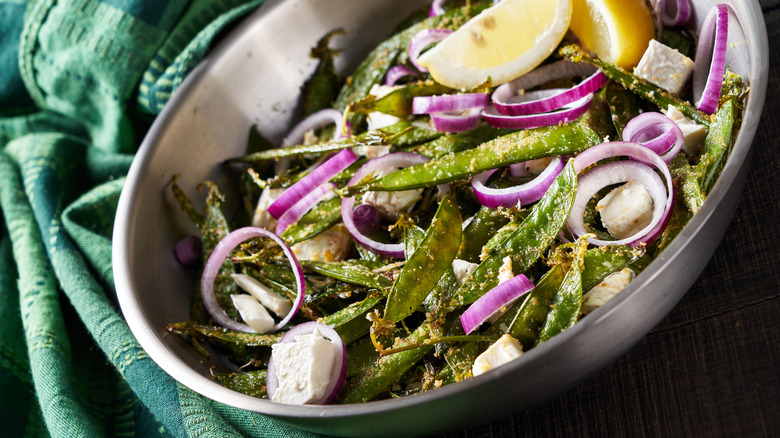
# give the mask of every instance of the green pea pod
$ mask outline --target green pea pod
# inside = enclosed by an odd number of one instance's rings
[[[192,322],[183,322],[170,324],[165,327],[166,331],[177,334],[215,341],[223,345],[229,344],[247,347],[268,347],[280,341],[283,333],[258,334],[254,333],[246,333],[229,330],[222,327],[205,325]]]
[[[510,235],[484,260],[457,291],[451,305],[455,307],[472,303],[498,284],[498,274],[506,256],[511,258],[513,274],[518,275],[524,272],[534,264],[553,241],[564,224],[568,216],[576,195],[577,179],[571,159],[541,200],[536,203],[517,229]]]
[[[510,130],[495,128],[485,123],[480,123],[474,128],[468,131],[457,133],[446,134],[430,141],[408,148],[413,152],[423,155],[429,158],[436,158],[447,154],[461,152],[475,147],[481,144],[494,139],[500,136],[510,134]]]
[[[410,224],[404,228],[404,257],[407,259],[411,257],[414,252],[419,246],[425,237],[426,233],[423,229],[413,224]]]
[[[381,178],[360,183],[350,187],[346,191],[348,196],[367,191],[382,191],[405,190],[437,185],[468,177],[488,170],[502,167],[515,163],[539,158],[577,153],[601,142],[599,135],[582,123],[570,123],[563,125],[516,131],[482,144],[476,148],[432,159],[427,162],[411,166],[389,174]]]
[[[589,107],[585,114],[581,118],[582,122],[588,126],[602,138],[617,138],[617,134],[615,124],[613,120],[607,95],[606,86],[594,94]]]
[[[509,218],[500,210],[487,208],[483,206],[477,212],[463,231],[464,236],[458,253],[457,258],[474,263],[479,262],[482,249],[492,236],[509,222]]]
[[[570,266],[557,292],[537,338],[536,345],[546,342],[554,336],[571,327],[578,321],[581,312],[583,289],[582,274],[585,250],[588,242],[583,241],[574,252],[574,256]]]
[[[352,284],[360,285],[375,289],[384,290],[391,287],[393,283],[390,279],[381,274],[375,272],[361,264],[348,261],[334,262],[302,261],[301,265],[305,268],[321,274],[330,277]]]
[[[400,272],[390,291],[384,313],[384,319],[392,321],[399,321],[411,314],[430,292],[444,272],[449,268],[461,242],[461,225],[462,221],[459,209],[450,193],[444,196],[424,237],[415,251],[407,260]]]
[[[339,90],[343,84],[343,80],[337,72],[334,66],[334,59],[337,52],[327,46],[334,35],[342,35],[345,33],[343,29],[337,29],[326,34],[311,51],[310,56],[319,60],[317,67],[311,77],[304,84],[301,89],[301,94],[303,113],[304,117],[312,114],[322,109],[331,108]]]
[[[550,305],[553,301],[557,292],[562,284],[565,272],[561,264],[552,267],[538,282],[518,306],[514,306],[498,320],[489,330],[494,331],[505,325],[509,325],[506,332],[516,339],[527,349],[534,345],[540,330],[550,309]]]
[[[368,113],[376,111],[398,117],[404,118],[412,115],[412,101],[415,96],[428,96],[440,94],[449,94],[454,90],[434,82],[428,81],[409,84],[402,86],[379,98],[370,95],[355,103],[352,107],[352,111],[357,112]]]
[[[689,221],[692,217],[692,213],[686,208],[682,207],[679,203],[675,203],[674,209],[668,223],[661,236],[657,241],[654,253],[656,256],[662,252],[672,241],[679,233]]]
[[[696,45],[695,41],[695,37],[686,30],[665,27],[661,35],[660,42],[665,45],[674,49],[685,56],[692,58],[694,55]]]
[[[612,120],[616,133],[615,140],[622,140],[622,132],[629,121],[640,114],[639,106],[636,95],[630,92],[614,81],[609,81],[605,87],[607,100],[609,107]]]
[[[674,192],[676,200],[681,200],[691,213],[696,213],[704,202],[704,197],[695,171],[688,162],[687,158],[680,154],[673,159],[669,166],[670,171],[674,179]]]
[[[692,120],[699,124],[709,127],[710,121],[708,116],[689,103],[674,96],[657,86],[631,73],[620,67],[589,56],[577,45],[571,44],[558,49],[561,55],[569,58],[574,62],[587,62],[600,68],[605,75],[642,98],[660,108],[665,109],[670,105],[675,107]]]
[[[714,185],[717,178],[718,177],[733,146],[737,104],[735,99],[731,99],[725,103],[715,115],[715,119],[705,139],[701,157],[699,161],[694,168],[694,172],[699,176],[699,184],[704,194],[709,193]]]
[[[261,398],[267,398],[266,386],[267,370],[256,370],[236,373],[214,373],[213,378],[229,389],[254,397]]]
[[[602,281],[608,276],[630,265],[644,255],[645,251],[641,248],[635,248],[619,245],[609,245],[588,249],[584,254],[582,276],[582,286],[584,291],[587,291],[594,287]]]
[[[349,378],[359,374],[369,367],[376,363],[379,355],[369,337],[365,336],[351,343],[347,348],[347,355],[348,359],[347,368],[347,378]]]
[[[313,237],[321,233],[330,228],[341,220],[341,198],[335,197],[320,203],[315,206],[301,218],[296,222],[287,227],[281,236],[288,244],[293,245]]]
[[[345,344],[348,344],[366,335],[369,331],[371,324],[366,318],[366,315],[380,303],[384,300],[383,294],[373,293],[368,296],[363,300],[347,306],[340,310],[320,319],[321,322],[334,328],[339,334]]]

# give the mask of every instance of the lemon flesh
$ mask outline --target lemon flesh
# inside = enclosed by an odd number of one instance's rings
[[[598,57],[607,62],[616,64],[624,68],[629,69],[637,65],[648,46],[649,42],[655,35],[655,28],[651,12],[643,0],[573,0],[573,12],[570,27],[573,34],[577,36],[584,48],[596,53]]]
[[[572,0],[504,0],[477,15],[434,47],[423,54],[417,61],[420,65],[429,69],[431,76],[442,85],[457,89],[471,89],[490,79],[492,86],[507,82],[532,70],[552,53],[567,32],[572,16]]]

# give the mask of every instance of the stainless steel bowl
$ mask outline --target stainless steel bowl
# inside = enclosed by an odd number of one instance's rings
[[[279,140],[289,126],[296,108],[300,86],[316,66],[308,51],[326,33],[341,26],[348,32],[333,42],[343,49],[338,68],[349,72],[372,46],[385,37],[410,10],[430,4],[430,0],[303,0],[271,1],[235,29],[187,79],[152,127],[137,154],[121,197],[115,224],[113,258],[115,282],[121,308],[132,331],[149,355],[168,373],[187,387],[219,402],[272,416],[311,431],[350,436],[419,434],[498,419],[545,400],[584,379],[622,355],[664,317],[694,282],[719,244],[742,191],[767,84],[768,52],[764,19],[757,1],[728,0],[743,31],[732,21],[728,65],[749,81],[751,89],[742,128],[728,163],[704,206],[666,251],[645,270],[623,293],[564,333],[525,354],[519,360],[475,378],[423,394],[357,405],[317,406],[282,405],[240,394],[215,383],[209,376],[209,365],[190,346],[162,330],[167,323],[188,320],[189,301],[198,279],[178,267],[170,250],[180,238],[195,231],[170,195],[169,180],[174,173],[181,173],[180,185],[197,197],[193,187],[209,178],[227,187],[231,179],[218,163],[245,152],[248,128],[254,123],[273,140]],[[699,27],[705,12],[715,2],[694,0]]]

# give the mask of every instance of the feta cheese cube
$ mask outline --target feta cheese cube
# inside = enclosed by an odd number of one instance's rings
[[[700,152],[707,133],[705,126],[697,124],[685,116],[683,113],[670,104],[666,111],[664,111],[665,115],[673,121],[680,127],[685,139],[683,149],[687,154],[692,156],[696,155]]]
[[[472,374],[476,376],[507,363],[521,356],[523,352],[523,348],[519,341],[508,334],[504,334],[501,338],[492,345],[476,358],[472,368]]]
[[[583,295],[583,301],[582,308],[583,314],[587,315],[611,299],[626,287],[635,276],[634,271],[629,268],[625,268],[608,276],[600,283]]]
[[[246,324],[258,333],[262,334],[267,332],[274,326],[275,322],[266,309],[259,303],[257,299],[250,295],[242,294],[232,294],[231,299],[234,306]]]
[[[253,296],[267,309],[272,311],[278,316],[282,318],[286,316],[290,311],[292,307],[292,303],[286,298],[273,291],[256,279],[250,276],[243,274],[231,274],[231,276],[239,287]]]
[[[459,259],[454,259],[452,263],[452,267],[456,278],[457,284],[460,286],[478,266],[478,264]]]
[[[640,231],[651,222],[653,214],[653,201],[650,195],[642,185],[630,182],[612,190],[597,203],[596,209],[600,214],[602,222],[611,235],[619,239],[626,238]]]
[[[322,398],[330,382],[334,378],[337,355],[341,353],[338,346],[331,342],[315,329],[312,334],[296,336],[296,342],[277,343],[272,346],[272,354],[278,380],[278,386],[273,397],[273,402],[292,404],[305,404]]]
[[[668,91],[673,94],[679,93],[692,74],[694,67],[694,63],[691,59],[675,50],[655,40],[651,40],[647,49],[643,55],[639,63],[634,70],[634,74]]]
[[[511,257],[507,256],[502,260],[503,264],[500,266],[498,276],[499,284],[503,283],[508,280],[514,277],[512,266],[512,262]]]
[[[418,200],[423,190],[421,189],[414,189],[402,191],[371,191],[363,195],[363,203],[369,204],[375,207],[383,219],[391,221],[397,220],[401,213],[409,210]]]
[[[299,260],[307,260],[329,262],[344,260],[350,250],[351,240],[351,236],[343,224],[337,224],[329,229],[307,240],[297,243],[290,248]]]
[[[275,200],[281,196],[285,189],[278,189],[264,188],[258,200],[252,219],[252,226],[261,227],[272,231],[276,229],[277,221],[268,211],[268,208]]]

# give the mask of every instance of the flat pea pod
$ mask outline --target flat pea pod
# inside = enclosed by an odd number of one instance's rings
[[[407,260],[394,283],[387,299],[387,303],[384,312],[384,319],[392,321],[399,321],[411,314],[430,292],[437,283],[442,274],[449,268],[461,242],[461,214],[450,192],[442,199],[431,223],[422,240],[412,255]]]
[[[347,196],[366,191],[383,191],[406,190],[437,185],[468,177],[485,171],[506,166],[514,163],[551,156],[557,156],[578,153],[601,142],[599,136],[586,125],[579,123],[564,124],[527,130],[516,131],[484,143],[472,149],[435,158],[423,163],[411,166],[389,174],[381,178],[356,184],[347,189]]]
[[[395,116],[404,118],[412,115],[412,101],[414,97],[421,96],[428,96],[440,94],[450,94],[453,90],[449,88],[432,81],[427,81],[404,85],[379,98],[371,95],[355,103],[352,107],[352,111],[357,112],[369,113],[375,111]]]
[[[602,138],[616,138],[617,134],[615,125],[612,116],[607,96],[607,89],[603,88],[594,94],[589,107],[585,114],[581,118],[582,122],[592,129]]]
[[[608,276],[628,266],[637,260],[645,254],[645,250],[641,248],[636,248],[618,245],[607,245],[586,250],[583,257],[582,284],[583,290],[587,291],[596,286]]]
[[[622,132],[629,121],[640,114],[640,111],[636,95],[627,90],[614,81],[609,81],[604,88],[612,120],[616,133],[616,140],[622,140]]]
[[[341,209],[340,211],[341,200],[338,196],[320,203],[315,206],[301,218],[296,222],[287,227],[281,236],[288,244],[293,245],[313,237],[321,233],[330,228],[341,220]]]
[[[343,80],[337,72],[334,65],[334,59],[337,52],[328,47],[331,39],[336,35],[340,35],[345,33],[343,29],[337,29],[325,35],[311,51],[310,56],[320,60],[312,76],[305,82],[301,88],[301,98],[304,117],[326,108],[331,108],[340,88],[343,84]]]
[[[519,275],[529,268],[539,259],[555,238],[567,219],[576,195],[577,180],[572,159],[561,172],[541,200],[536,203],[517,229],[483,261],[456,292],[451,305],[456,307],[472,303],[498,284],[498,274],[506,256],[511,258],[513,274]]]
[[[393,283],[390,279],[381,274],[375,272],[361,264],[348,261],[334,262],[323,262],[308,260],[310,261],[302,261],[301,264],[305,269],[309,269],[323,275],[337,279],[347,283],[359,285],[380,290],[384,290],[391,287]]]
[[[584,242],[574,250],[574,256],[569,268],[557,292],[537,338],[536,345],[546,342],[554,336],[573,326],[579,318],[581,311],[583,290],[582,273],[584,262],[584,254],[588,244]]]
[[[348,359],[347,368],[347,378],[355,376],[361,373],[366,369],[376,363],[377,359],[380,357],[369,337],[365,336],[350,344],[347,348],[347,355]]]
[[[477,212],[463,231],[464,237],[456,257],[460,259],[474,263],[478,263],[484,246],[496,232],[508,223],[510,219],[504,214],[500,210],[492,209],[482,206]]]
[[[675,157],[669,165],[669,169],[673,179],[676,200],[681,200],[690,212],[695,214],[703,204],[704,200],[704,195],[701,190],[696,172],[688,162],[687,158],[680,154]]]
[[[345,344],[348,344],[368,334],[371,324],[366,318],[367,313],[378,306],[385,298],[379,293],[371,293],[363,300],[352,304],[340,310],[322,318],[319,321],[334,328],[339,334]]]
[[[171,323],[165,327],[166,331],[177,334],[212,340],[216,341],[222,344],[229,344],[247,347],[269,347],[279,341],[283,334],[279,333],[261,334],[232,331],[222,327],[205,325],[192,322]]]
[[[407,149],[430,158],[436,158],[447,154],[461,152],[475,147],[481,144],[494,139],[500,136],[510,134],[510,130],[495,128],[485,123],[480,123],[474,128],[468,131],[457,133],[450,133],[421,144],[413,146]]]
[[[731,99],[726,102],[715,115],[715,119],[705,139],[704,144],[699,162],[695,165],[694,170],[699,178],[699,184],[704,194],[709,193],[714,185],[716,180],[725,164],[726,159],[733,146],[734,136],[734,129],[736,118],[736,99]]]
[[[255,370],[246,372],[230,373],[214,373],[213,378],[229,389],[254,397],[261,398],[267,398],[266,386],[267,370]]]
[[[673,240],[691,219],[692,218],[692,214],[689,210],[676,202],[668,223],[661,236],[657,241],[654,253],[656,256],[662,252]]]

